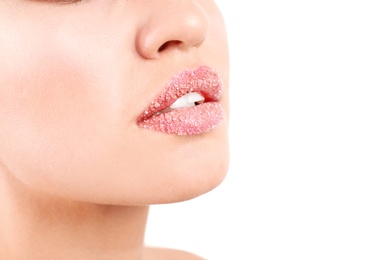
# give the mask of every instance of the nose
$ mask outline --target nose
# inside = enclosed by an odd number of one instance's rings
[[[147,16],[143,23],[140,24],[136,40],[136,47],[139,54],[146,59],[157,59],[162,54],[177,49],[184,51],[201,46],[206,36],[209,21],[205,12],[201,6],[194,0],[155,0],[147,9]]]

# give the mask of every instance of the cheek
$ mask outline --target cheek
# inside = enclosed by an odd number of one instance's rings
[[[13,51],[0,53],[2,60],[0,64],[0,159],[13,173],[18,174],[21,179],[39,181],[39,175],[43,175],[45,179],[49,178],[63,178],[66,172],[72,172],[102,158],[109,150],[115,133],[112,129],[118,124],[118,96],[112,88],[106,86],[96,77],[108,78],[107,72],[100,70],[95,61],[86,55],[82,55],[83,50],[64,49],[57,45],[31,41],[26,44],[17,48],[8,48]]]

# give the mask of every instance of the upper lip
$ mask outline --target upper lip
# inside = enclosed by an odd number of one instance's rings
[[[210,67],[206,66],[201,66],[192,70],[185,70],[175,75],[165,87],[165,88],[151,103],[138,118],[137,122],[141,122],[166,109],[172,105],[176,100],[185,95],[192,92],[198,92],[205,98],[204,102],[218,102],[222,93],[222,81],[220,75]]]

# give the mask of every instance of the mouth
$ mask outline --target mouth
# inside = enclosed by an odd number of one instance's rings
[[[222,81],[220,76],[214,70],[207,66],[201,66],[194,70],[186,70],[174,76],[164,89],[150,104],[137,119],[137,124],[142,128],[158,131],[170,134],[185,135],[194,135],[208,132],[215,128],[223,119],[223,109],[219,102],[222,92]]]

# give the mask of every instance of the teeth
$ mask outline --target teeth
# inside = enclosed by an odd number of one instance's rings
[[[181,97],[174,102],[170,107],[170,109],[195,106],[196,104],[194,103],[198,102],[201,103],[205,100],[203,96],[196,92],[191,92]]]

